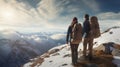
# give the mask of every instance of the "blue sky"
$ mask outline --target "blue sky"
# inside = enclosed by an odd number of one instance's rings
[[[74,16],[78,17],[79,23],[83,23],[84,19],[83,17],[87,12],[90,16],[94,16],[94,15],[98,17],[101,30],[104,30],[110,27],[115,26],[119,26],[120,24],[120,7],[119,9],[120,0],[0,0],[0,30],[9,29],[10,29],[22,32],[32,32],[49,31],[66,31]]]

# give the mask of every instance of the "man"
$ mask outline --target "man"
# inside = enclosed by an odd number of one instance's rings
[[[83,47],[83,55],[86,59],[87,55],[86,53],[87,51],[87,45],[89,45],[88,50],[89,50],[89,54],[88,55],[91,60],[92,54],[92,40],[90,34],[91,28],[90,28],[89,15],[87,14],[85,14],[84,19],[85,17],[85,21],[83,23],[83,34],[82,35],[84,36]]]

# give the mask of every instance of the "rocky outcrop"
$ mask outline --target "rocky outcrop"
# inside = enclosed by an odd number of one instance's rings
[[[99,46],[94,48],[94,50],[105,50],[104,46],[102,44],[100,45]]]
[[[120,58],[120,50],[118,49],[116,49],[112,51],[112,55],[115,56],[119,56]]]
[[[34,61],[32,61],[33,63],[29,66],[31,67],[35,67],[39,62],[39,65],[43,64],[41,63],[44,62],[44,58],[39,57],[39,58]]]
[[[54,49],[52,50],[51,50],[47,53],[52,54],[58,52],[60,49]]]

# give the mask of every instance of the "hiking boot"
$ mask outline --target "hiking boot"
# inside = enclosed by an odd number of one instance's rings
[[[91,56],[88,56],[88,58],[90,61],[93,60],[93,56],[89,55]]]
[[[86,59],[88,57],[85,55],[80,56]]]
[[[72,63],[73,66],[77,66],[79,64],[77,63]]]

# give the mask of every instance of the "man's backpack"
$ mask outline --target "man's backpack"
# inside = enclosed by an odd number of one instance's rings
[[[92,37],[95,38],[99,38],[97,37],[101,36],[99,25],[98,20],[96,16],[95,16],[91,17],[90,25],[91,27],[91,32],[90,32]]]
[[[71,38],[72,36],[71,43],[74,44],[79,44],[82,40],[82,27],[80,23],[77,23],[73,26],[72,31]]]

